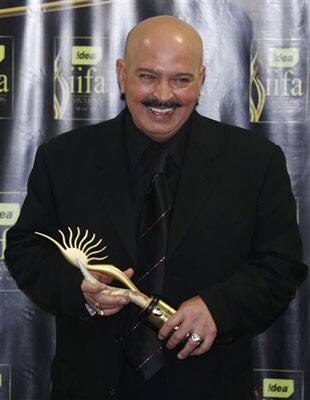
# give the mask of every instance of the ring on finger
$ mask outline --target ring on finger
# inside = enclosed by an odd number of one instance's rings
[[[189,337],[189,339],[193,342],[198,346],[201,344],[202,340],[201,336],[199,334],[195,333],[191,333]]]
[[[100,305],[97,301],[95,304],[95,309],[97,314],[101,316],[104,316],[105,314],[103,309],[101,309]]]

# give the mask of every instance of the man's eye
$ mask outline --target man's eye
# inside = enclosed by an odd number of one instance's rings
[[[187,77],[180,77],[176,78],[176,81],[182,84],[186,84],[190,82],[190,79]]]
[[[147,80],[151,80],[155,78],[152,74],[143,73],[145,74],[141,74],[138,76],[142,79]]]

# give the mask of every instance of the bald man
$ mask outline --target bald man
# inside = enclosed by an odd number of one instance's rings
[[[129,33],[123,59],[117,60],[116,67],[120,89],[126,100],[126,108],[114,119],[65,134],[39,148],[29,181],[28,192],[19,220],[7,235],[6,260],[10,271],[20,287],[35,302],[56,316],[57,338],[56,354],[52,366],[52,399],[165,399],[244,400],[255,399],[252,382],[251,337],[267,328],[286,308],[306,274],[306,267],[301,261],[301,244],[295,217],[295,206],[283,155],[279,147],[238,128],[225,125],[200,116],[195,110],[205,75],[201,38],[193,28],[175,17],[161,16],[142,21]],[[139,320],[139,311],[130,303],[127,295],[113,295],[106,292],[107,285],[118,285],[105,275],[95,275],[97,283],[84,279],[80,272],[68,264],[50,243],[34,235],[35,230],[57,237],[57,228],[65,230],[67,226],[87,229],[103,239],[108,248],[106,262],[118,266],[141,288],[160,287],[160,294],[176,311],[158,332]],[[141,228],[147,215],[146,210],[158,175],[163,177],[170,205],[141,236]],[[164,220],[165,228],[160,235],[152,236],[147,252],[141,238]],[[148,257],[158,250],[158,239],[163,256],[156,264],[146,265]],[[163,170],[153,175],[158,154],[165,159]],[[138,353],[145,356],[137,363]]]

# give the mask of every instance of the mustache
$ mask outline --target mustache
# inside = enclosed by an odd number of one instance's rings
[[[182,106],[183,105],[179,102],[175,100],[172,100],[163,102],[156,99],[149,99],[151,100],[146,100],[141,103],[146,107],[153,107],[165,109],[166,108],[171,108],[175,109]]]

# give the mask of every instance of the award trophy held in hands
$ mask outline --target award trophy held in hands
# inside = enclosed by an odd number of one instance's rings
[[[88,272],[96,272],[108,275],[121,282],[128,289],[122,288],[108,288],[109,294],[114,295],[124,294],[129,296],[130,301],[141,308],[141,319],[148,321],[154,328],[159,329],[175,311],[175,310],[155,295],[149,295],[142,293],[126,275],[118,268],[113,265],[107,264],[91,264],[89,262],[102,261],[108,257],[93,257],[106,249],[106,246],[99,248],[102,242],[102,238],[95,243],[96,237],[95,233],[90,237],[87,229],[83,236],[78,226],[76,230],[76,235],[69,226],[69,238],[67,239],[62,231],[58,230],[62,238],[62,244],[46,234],[39,232],[34,233],[49,240],[58,248],[64,257],[72,266],[80,268],[82,272],[86,270]]]

